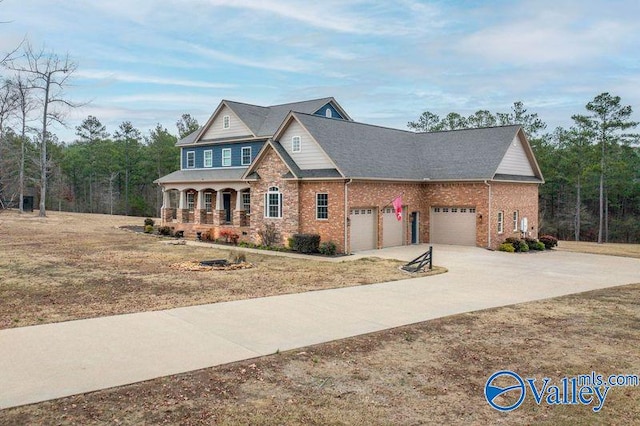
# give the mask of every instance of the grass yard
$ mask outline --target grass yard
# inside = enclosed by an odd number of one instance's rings
[[[619,256],[636,258],[640,258],[640,244],[628,244],[614,243],[598,244],[594,242],[585,242],[565,241],[563,240],[558,242],[558,250],[587,253]]]
[[[408,275],[399,270],[400,262],[371,258],[337,263],[286,258],[257,254],[248,254],[246,259],[256,267],[233,271],[180,271],[169,267],[173,263],[229,257],[229,251],[208,247],[178,246],[162,244],[159,238],[117,229],[123,225],[141,225],[144,218],[49,212],[45,219],[30,213],[21,215],[13,211],[0,214],[0,329],[110,315],[145,311],[249,298],[406,279]]]
[[[529,394],[520,408],[508,413],[500,413],[489,406],[482,395],[485,382],[492,373],[504,369],[515,371],[523,377],[550,378],[556,383],[562,377],[596,372],[600,374],[640,374],[640,304],[640,283],[542,301],[454,316],[251,360],[62,399],[0,411],[0,424],[252,424],[363,424],[519,424],[574,425],[600,424],[623,425],[640,424],[640,387],[611,388],[601,411],[595,414],[590,406],[537,406]]]

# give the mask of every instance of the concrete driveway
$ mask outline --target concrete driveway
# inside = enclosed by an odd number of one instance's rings
[[[198,306],[4,330],[0,330],[0,408],[22,405],[198,369],[381,330],[449,315],[624,284],[640,282],[640,260],[626,258],[559,252],[550,252],[521,255],[487,251],[479,248],[450,246],[434,246],[435,264],[449,268],[449,272],[438,276],[415,278],[402,281]],[[429,246],[410,246],[365,253],[355,256],[372,255],[410,260]]]

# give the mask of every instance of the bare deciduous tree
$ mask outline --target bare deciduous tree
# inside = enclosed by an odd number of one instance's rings
[[[42,117],[40,135],[40,193],[39,216],[46,217],[46,199],[48,166],[47,149],[47,126],[54,122],[64,125],[64,111],[69,107],[73,108],[80,106],[65,99],[64,89],[67,87],[69,79],[78,66],[67,55],[61,57],[52,52],[48,52],[43,48],[39,50],[34,50],[30,43],[25,43],[21,57],[9,60],[7,67],[29,76],[30,88],[41,92]]]

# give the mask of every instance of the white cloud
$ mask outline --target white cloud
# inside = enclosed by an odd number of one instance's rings
[[[92,80],[100,80],[110,82],[140,83],[145,84],[162,85],[205,88],[231,88],[236,85],[225,83],[216,83],[183,79],[170,78],[151,76],[147,76],[128,73],[121,71],[116,71],[89,69],[79,69],[73,76],[77,78]]]

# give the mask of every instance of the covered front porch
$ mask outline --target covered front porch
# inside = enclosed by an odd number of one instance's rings
[[[195,236],[196,232],[204,232],[213,230],[213,235],[218,236],[221,230],[226,229],[232,230],[240,236],[248,236],[250,221],[251,196],[249,186],[243,182],[236,183],[225,183],[221,185],[202,184],[196,185],[166,185],[162,187],[163,195],[163,202],[161,212],[162,225],[172,227],[176,231],[184,231],[185,236]]]

